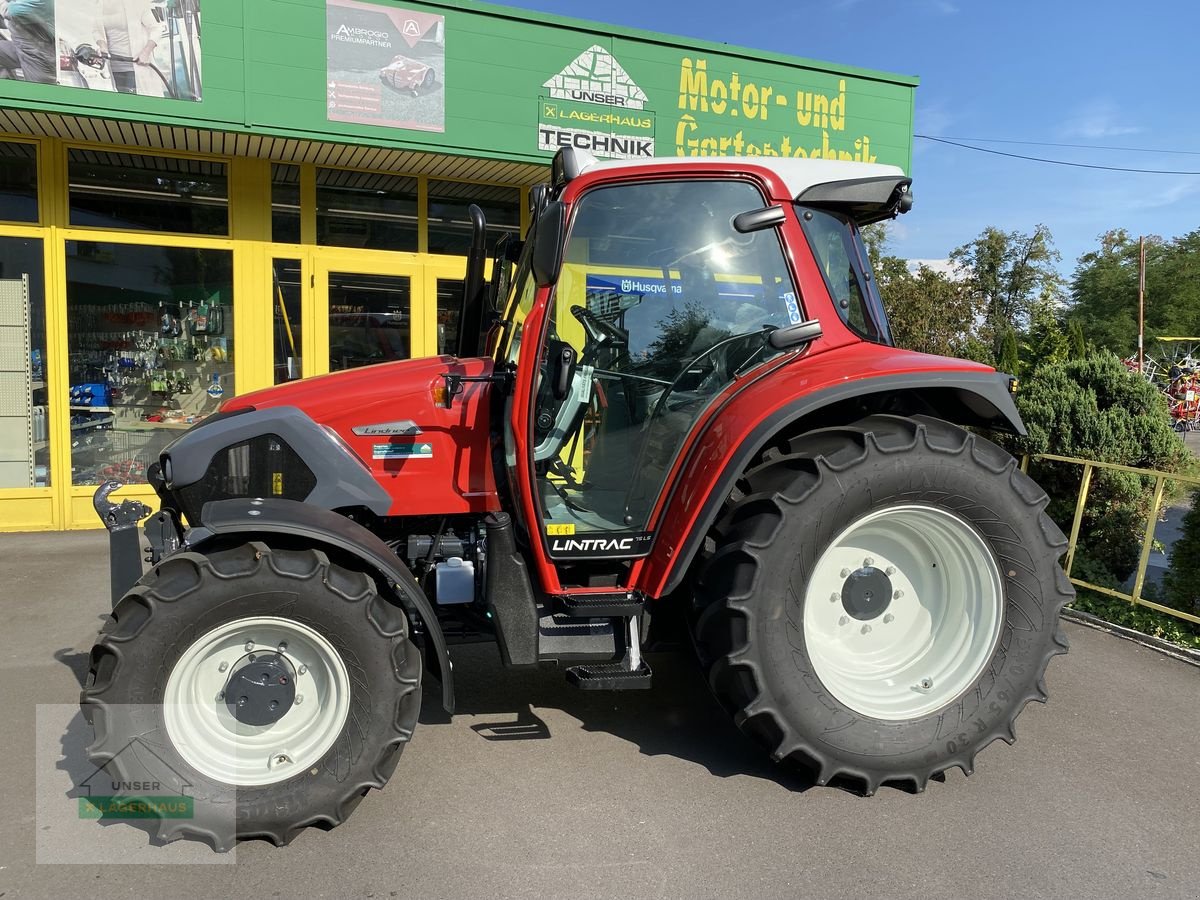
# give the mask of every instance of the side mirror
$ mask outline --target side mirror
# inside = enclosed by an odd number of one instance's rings
[[[534,247],[532,252],[531,267],[536,284],[540,287],[547,287],[555,283],[562,267],[566,224],[565,208],[561,201],[551,201],[538,218],[534,230]]]

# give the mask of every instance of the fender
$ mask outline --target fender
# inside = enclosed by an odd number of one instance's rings
[[[773,436],[808,417],[849,401],[885,400],[889,404],[879,411],[892,411],[911,405],[911,412],[925,412],[961,425],[995,428],[1023,436],[1027,433],[1010,393],[1011,377],[982,367],[976,371],[959,369],[910,371],[842,381],[787,401],[760,420],[743,440],[721,452],[722,440],[703,433],[693,445],[659,517],[665,525],[656,536],[667,553],[654,553],[638,576],[638,588],[650,597],[663,597],[679,587],[742,472]],[[720,471],[697,510],[692,473],[705,470]],[[851,421],[876,410],[866,410],[852,416]]]
[[[267,537],[278,535],[299,539],[307,544],[332,548],[352,555],[387,582],[407,614],[420,616],[434,649],[433,658],[426,654],[426,664],[442,684],[443,705],[448,715],[454,712],[453,673],[446,642],[433,607],[405,565],[378,536],[343,515],[307,503],[283,499],[258,499],[241,498],[210,502],[204,505],[201,515],[202,526],[192,529],[188,534],[187,549],[201,551],[216,538],[237,535],[250,539],[254,536]]]

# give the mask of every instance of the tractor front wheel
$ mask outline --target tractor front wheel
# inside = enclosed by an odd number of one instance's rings
[[[1074,592],[1057,562],[1067,541],[1045,514],[1046,494],[1018,469],[1011,455],[984,439],[936,419],[873,416],[852,426],[813,431],[771,449],[742,478],[736,496],[713,531],[714,546],[697,582],[694,635],[713,690],[740,726],[777,758],[810,767],[821,785],[838,776],[856,779],[868,795],[885,782],[905,782],[921,791],[930,776],[957,766],[970,775],[977,752],[996,739],[1015,741],[1013,721],[1029,700],[1045,700],[1043,676],[1049,660],[1068,646],[1057,617]]]
[[[193,797],[184,813],[157,820],[159,838],[197,837],[226,850],[239,838],[258,837],[283,845],[307,825],[340,825],[369,788],[382,788],[394,770],[419,713],[421,664],[404,611],[380,595],[372,576],[335,565],[321,551],[280,550],[257,542],[210,554],[179,553],[164,560],[121,599],[96,642],[80,704],[96,735],[88,753],[94,765],[105,770],[118,793],[151,789],[153,796]]]

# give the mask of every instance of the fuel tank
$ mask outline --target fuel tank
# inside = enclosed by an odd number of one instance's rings
[[[236,397],[221,406],[223,414],[249,408],[294,407],[321,426],[331,429],[369,470],[372,477],[392,500],[388,515],[434,515],[489,512],[500,508],[492,470],[489,382],[465,380],[447,408],[447,376],[488,377],[494,368],[492,359],[442,356],[380,364],[304,379]]]

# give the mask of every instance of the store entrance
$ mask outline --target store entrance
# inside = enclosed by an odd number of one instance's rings
[[[457,342],[465,261],[454,259],[398,260],[394,253],[350,253],[307,248],[297,254],[272,258],[273,380],[277,384],[305,377],[387,362],[454,352]]]

